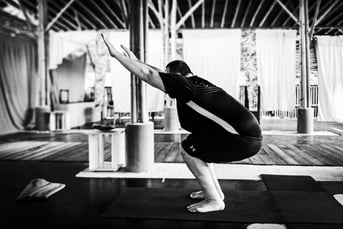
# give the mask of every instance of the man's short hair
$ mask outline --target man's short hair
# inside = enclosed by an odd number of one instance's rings
[[[187,64],[183,61],[179,60],[174,60],[176,61],[171,61],[171,62],[167,64],[166,68],[169,68],[169,72],[171,73],[180,74],[183,76],[185,76],[190,73],[192,73],[191,70]]]

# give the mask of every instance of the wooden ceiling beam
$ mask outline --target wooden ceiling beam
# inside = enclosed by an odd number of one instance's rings
[[[237,5],[236,8],[233,20],[232,21],[231,28],[233,28],[235,26],[238,15],[239,9],[240,9],[241,1],[242,0],[239,0]]]
[[[127,29],[129,21],[128,10],[126,5],[126,1],[124,0],[120,0],[122,1],[117,0],[116,2],[118,6],[119,5],[122,10],[121,9],[122,15],[122,20],[120,20],[121,24],[123,23],[125,25],[124,28]]]
[[[336,5],[340,0],[337,0],[329,7],[328,8],[317,21],[316,20],[315,26],[319,24],[330,12]]]
[[[225,20],[227,12],[228,5],[228,1],[230,0],[225,0],[224,10],[223,13],[221,23],[221,28],[223,28],[225,24]]]
[[[330,25],[331,24],[335,21],[340,19],[343,18],[343,12],[340,13],[336,15],[338,16],[336,16],[332,19],[326,23],[326,25]],[[336,8],[336,9],[340,9],[338,8],[343,5],[343,2],[341,2],[341,4],[337,7]]]
[[[205,17],[206,13],[205,8],[205,0],[204,0],[202,6],[202,12],[201,27],[204,28],[205,26]]]
[[[244,27],[245,22],[249,11],[251,6],[252,0],[249,0],[248,5],[246,9],[241,23],[241,27]]]
[[[93,19],[99,23],[104,29],[108,29],[107,25],[87,7],[84,5],[82,1],[79,1],[77,2],[80,7],[81,5],[81,8],[85,11],[92,17],[93,17]],[[99,29],[97,26],[95,29]]]
[[[214,17],[216,5],[216,0],[213,0],[212,6],[211,15],[210,27],[213,28],[214,24]]]
[[[95,7],[96,7],[99,12],[101,12],[101,13],[111,25],[114,28],[112,29],[117,29],[118,27],[113,21],[111,18],[109,18],[108,14],[98,5],[97,1],[91,1]],[[112,14],[112,15],[114,14],[112,9],[111,11],[110,9],[110,11]],[[102,5],[105,5],[106,3],[105,1],[101,1],[105,4]]]
[[[67,15],[67,11],[64,15],[62,15],[60,20],[55,23],[58,23],[63,21],[64,24],[68,24],[72,29],[71,30],[77,29],[77,25],[76,25],[66,18],[65,15]],[[58,14],[56,10],[54,9],[57,8],[55,9],[61,9],[62,7],[55,2],[57,1],[49,1],[50,6],[49,9],[56,15]],[[73,9],[73,5],[72,6],[71,4],[70,9]],[[56,8],[52,8],[51,6],[53,6]],[[69,28],[68,30],[70,30]]]
[[[70,6],[75,0],[70,0],[57,14],[55,17],[55,18],[52,19],[45,29],[47,32],[54,24],[62,15]]]
[[[182,14],[179,6],[177,6],[177,13],[180,19],[182,18]],[[182,24],[185,28],[185,23],[183,23]]]
[[[32,22],[30,18],[29,17],[28,13],[26,9],[22,3],[22,0],[18,0],[19,5],[20,9],[23,13],[25,17],[27,26],[28,26],[28,29],[33,32],[34,31],[33,27],[34,27]]]
[[[271,12],[274,8],[276,4],[276,2],[275,0],[269,9],[266,13],[264,17],[260,23],[259,26],[262,27],[263,27],[264,24],[266,20],[270,14]]]
[[[274,19],[271,24],[272,28],[276,23],[277,21],[284,12],[283,10],[280,10],[276,17]],[[286,7],[290,4],[291,0],[288,0],[286,4],[285,5]]]
[[[194,11],[193,10],[191,14],[190,17],[191,15],[192,28],[195,28],[195,22],[194,13],[193,15]],[[188,4],[190,9],[192,8],[192,5],[191,0],[188,0]]]
[[[261,0],[256,11],[255,12],[252,19],[250,23],[250,27],[253,27],[254,23],[259,12],[264,2],[264,0]]]
[[[277,1],[279,4],[288,14],[298,25],[299,23],[299,19],[287,8],[288,7],[284,5],[281,1],[282,0],[274,0]]]
[[[176,25],[176,29],[179,29],[182,24],[192,15],[193,15],[194,11],[202,4],[204,0],[198,0],[198,2],[193,5],[186,13],[177,23]]]
[[[315,12],[313,18],[312,22],[313,21],[310,31],[310,39],[314,38],[313,37],[315,26],[316,23],[318,18],[320,8],[321,2],[321,0],[318,0],[316,3],[316,7]]]

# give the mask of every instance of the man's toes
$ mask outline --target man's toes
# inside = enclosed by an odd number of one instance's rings
[[[187,209],[188,211],[193,213],[197,212],[197,211],[196,207],[195,207],[191,205],[186,207],[188,208]]]

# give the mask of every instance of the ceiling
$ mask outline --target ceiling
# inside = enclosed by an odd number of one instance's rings
[[[180,29],[185,28],[199,29],[206,28],[298,28],[297,19],[299,16],[299,0],[203,0],[202,3],[197,0],[177,0],[177,22],[186,15],[189,10],[196,5],[198,6],[183,23],[180,23]],[[48,23],[54,20],[61,10],[66,7],[66,9],[50,28],[55,31],[88,30],[115,29],[128,29],[129,0],[48,0]],[[37,0],[0,0],[0,18],[2,22],[0,28],[1,32],[30,33],[36,30],[37,20]],[[339,0],[309,0],[309,12],[310,26],[316,24],[313,31],[314,35],[343,35],[343,1]],[[165,15],[166,0],[149,0],[149,28],[160,28],[163,18],[161,15]],[[172,0],[168,0],[169,10],[170,12]]]

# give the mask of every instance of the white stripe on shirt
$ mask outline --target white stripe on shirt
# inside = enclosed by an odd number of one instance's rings
[[[205,109],[199,106],[199,105],[192,101],[190,101],[186,103],[187,105],[200,114],[204,116],[213,121],[221,126],[230,133],[237,134],[239,133],[228,123],[219,117]]]

